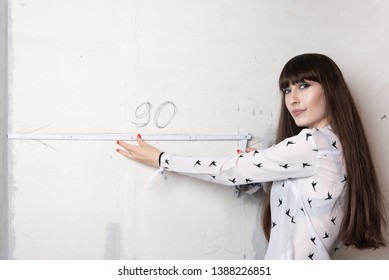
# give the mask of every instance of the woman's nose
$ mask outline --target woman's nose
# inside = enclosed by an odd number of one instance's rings
[[[295,105],[299,103],[299,98],[296,88],[292,88],[291,92],[288,94],[289,100],[288,100],[290,105]]]

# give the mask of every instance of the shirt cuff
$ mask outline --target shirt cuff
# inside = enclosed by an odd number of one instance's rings
[[[161,160],[164,153],[165,152],[161,152],[159,156],[159,167],[161,167]]]

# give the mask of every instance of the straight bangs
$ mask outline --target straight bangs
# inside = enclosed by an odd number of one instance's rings
[[[280,75],[279,82],[279,88],[282,92],[286,88],[297,83],[303,82],[306,80],[314,81],[320,83],[321,83],[320,76],[321,78],[320,68],[316,60],[309,56],[304,56],[300,55],[302,56],[297,56],[290,60],[284,67]]]

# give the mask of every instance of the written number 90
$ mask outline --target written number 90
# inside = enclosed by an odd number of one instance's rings
[[[166,101],[159,106],[154,116],[154,123],[157,128],[163,128],[170,124],[174,117],[176,113],[176,107],[174,103],[170,101]],[[143,122],[133,122],[136,127],[145,127],[150,123],[151,119],[151,110],[153,106],[150,102],[144,102],[136,108],[135,113],[135,117],[140,120],[143,120]]]

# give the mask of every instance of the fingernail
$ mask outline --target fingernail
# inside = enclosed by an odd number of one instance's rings
[[[116,143],[119,144],[119,140],[118,139]]]
[[[237,149],[237,152],[238,154],[242,152],[241,151],[240,149]]]
[[[117,152],[119,152],[119,149],[116,149]]]
[[[141,138],[141,135],[139,134],[136,136],[139,138]]]

